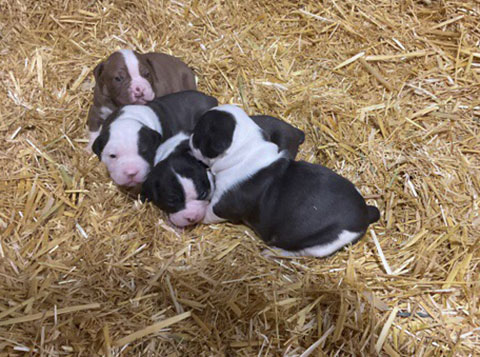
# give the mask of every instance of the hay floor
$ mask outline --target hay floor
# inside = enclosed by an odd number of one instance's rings
[[[5,0],[0,3],[1,100],[0,187],[0,355],[104,356],[372,356],[480,356],[480,154],[480,7],[478,1],[390,0],[169,1]],[[113,51],[124,47],[147,51],[155,50],[175,54],[197,70],[200,89],[218,97],[222,103],[239,103],[250,113],[265,113],[279,116],[305,130],[308,139],[301,150],[301,158],[326,165],[352,180],[382,211],[382,220],[357,244],[327,259],[266,259],[259,254],[264,247],[245,227],[227,224],[197,227],[180,232],[168,226],[162,213],[122,194],[110,181],[104,167],[84,152],[86,113],[92,100],[93,66]]]

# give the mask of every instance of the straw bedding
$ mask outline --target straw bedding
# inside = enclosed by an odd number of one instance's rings
[[[480,354],[480,251],[479,247],[480,89],[480,8],[477,1],[380,0],[280,1],[44,1],[16,0],[0,2],[1,79],[0,206],[0,355],[156,356],[371,356],[472,356]],[[84,151],[86,114],[92,99],[94,65],[120,47],[175,54],[197,71],[200,89],[219,98],[220,103],[238,103],[250,113],[274,114],[303,129],[308,136],[299,156],[305,160],[326,165],[353,181],[367,198],[381,209],[382,217],[359,243],[328,258],[266,259],[260,253],[264,246],[246,227],[227,224],[199,226],[183,231],[174,230],[160,211],[123,194],[111,182],[104,167]]]

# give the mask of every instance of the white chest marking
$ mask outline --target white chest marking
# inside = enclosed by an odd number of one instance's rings
[[[109,108],[105,106],[101,106],[100,109],[100,117],[105,120],[113,111]]]

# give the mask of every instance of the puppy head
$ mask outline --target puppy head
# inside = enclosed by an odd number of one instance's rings
[[[94,142],[92,148],[93,152],[105,163],[111,177],[115,183],[121,186],[133,187],[142,183],[145,179],[153,163],[155,152],[160,143],[162,138],[160,134],[144,125],[138,121],[130,119],[115,120],[110,126],[103,127],[101,132]]]
[[[232,143],[236,125],[236,120],[230,113],[214,109],[207,112],[200,118],[195,127],[190,139],[190,147],[194,156],[199,160],[210,166],[226,152]]]
[[[111,99],[117,106],[121,106],[131,104],[144,104],[156,97],[153,88],[153,67],[149,60],[145,58],[141,55],[131,50],[120,50],[109,56],[106,61],[102,62],[95,67],[94,72],[96,83],[103,95]]]
[[[191,154],[188,147],[188,141],[185,140],[178,148],[165,159],[161,161],[152,169],[142,187],[142,199],[151,201],[157,206],[169,214],[170,221],[177,226],[182,227],[197,223],[203,219],[210,199],[213,192],[213,176],[207,170],[206,166],[194,158]]]

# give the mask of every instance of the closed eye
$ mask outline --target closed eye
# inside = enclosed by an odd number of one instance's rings
[[[176,199],[173,197],[171,197],[167,199],[167,205],[171,207],[174,206],[175,206],[176,202]]]
[[[198,198],[196,199],[201,200],[205,200],[207,197],[208,196],[208,192],[206,191],[202,191],[198,196]]]

